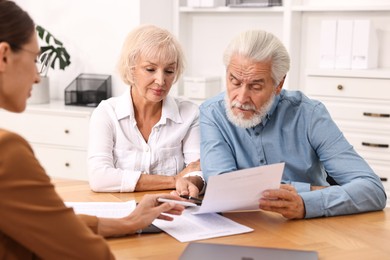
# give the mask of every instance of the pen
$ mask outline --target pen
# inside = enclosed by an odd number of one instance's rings
[[[203,200],[195,197],[194,197],[186,195],[178,195],[182,198],[185,198],[186,199],[195,201],[201,203],[202,201]]]

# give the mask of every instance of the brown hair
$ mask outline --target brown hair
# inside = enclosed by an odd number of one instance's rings
[[[0,42],[6,42],[10,45],[12,50],[16,51],[29,41],[31,37],[35,31],[35,25],[28,13],[23,10],[16,4],[12,1],[6,0],[0,0]]]

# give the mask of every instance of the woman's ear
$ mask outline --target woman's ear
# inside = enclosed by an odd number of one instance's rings
[[[2,72],[4,71],[6,66],[8,63],[9,54],[11,49],[9,44],[5,42],[0,42],[0,72]]]

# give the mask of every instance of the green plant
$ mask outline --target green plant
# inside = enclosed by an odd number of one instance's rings
[[[69,54],[63,45],[63,43],[56,38],[48,31],[40,25],[37,25],[36,28],[37,33],[40,39],[48,45],[40,46],[41,54],[39,59],[42,64],[42,68],[40,71],[41,75],[46,76],[47,72],[49,68],[56,69],[56,67],[63,70],[71,64],[70,58]]]

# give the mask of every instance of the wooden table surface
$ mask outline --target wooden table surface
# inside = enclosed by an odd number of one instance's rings
[[[203,242],[277,248],[281,248],[317,251],[321,260],[330,259],[370,259],[390,259],[390,207],[382,211],[344,216],[299,220],[287,220],[277,214],[260,211],[253,212],[225,213],[223,215],[237,222],[255,229],[249,233],[198,241]],[[119,238],[108,239],[109,244],[117,259],[178,259],[188,243],[181,243],[165,233],[157,234],[142,234]],[[141,192],[131,193],[95,193],[90,190],[87,182],[70,180],[53,180],[57,191],[65,201],[97,202],[104,201],[113,202],[117,201],[138,200],[146,193]]]

